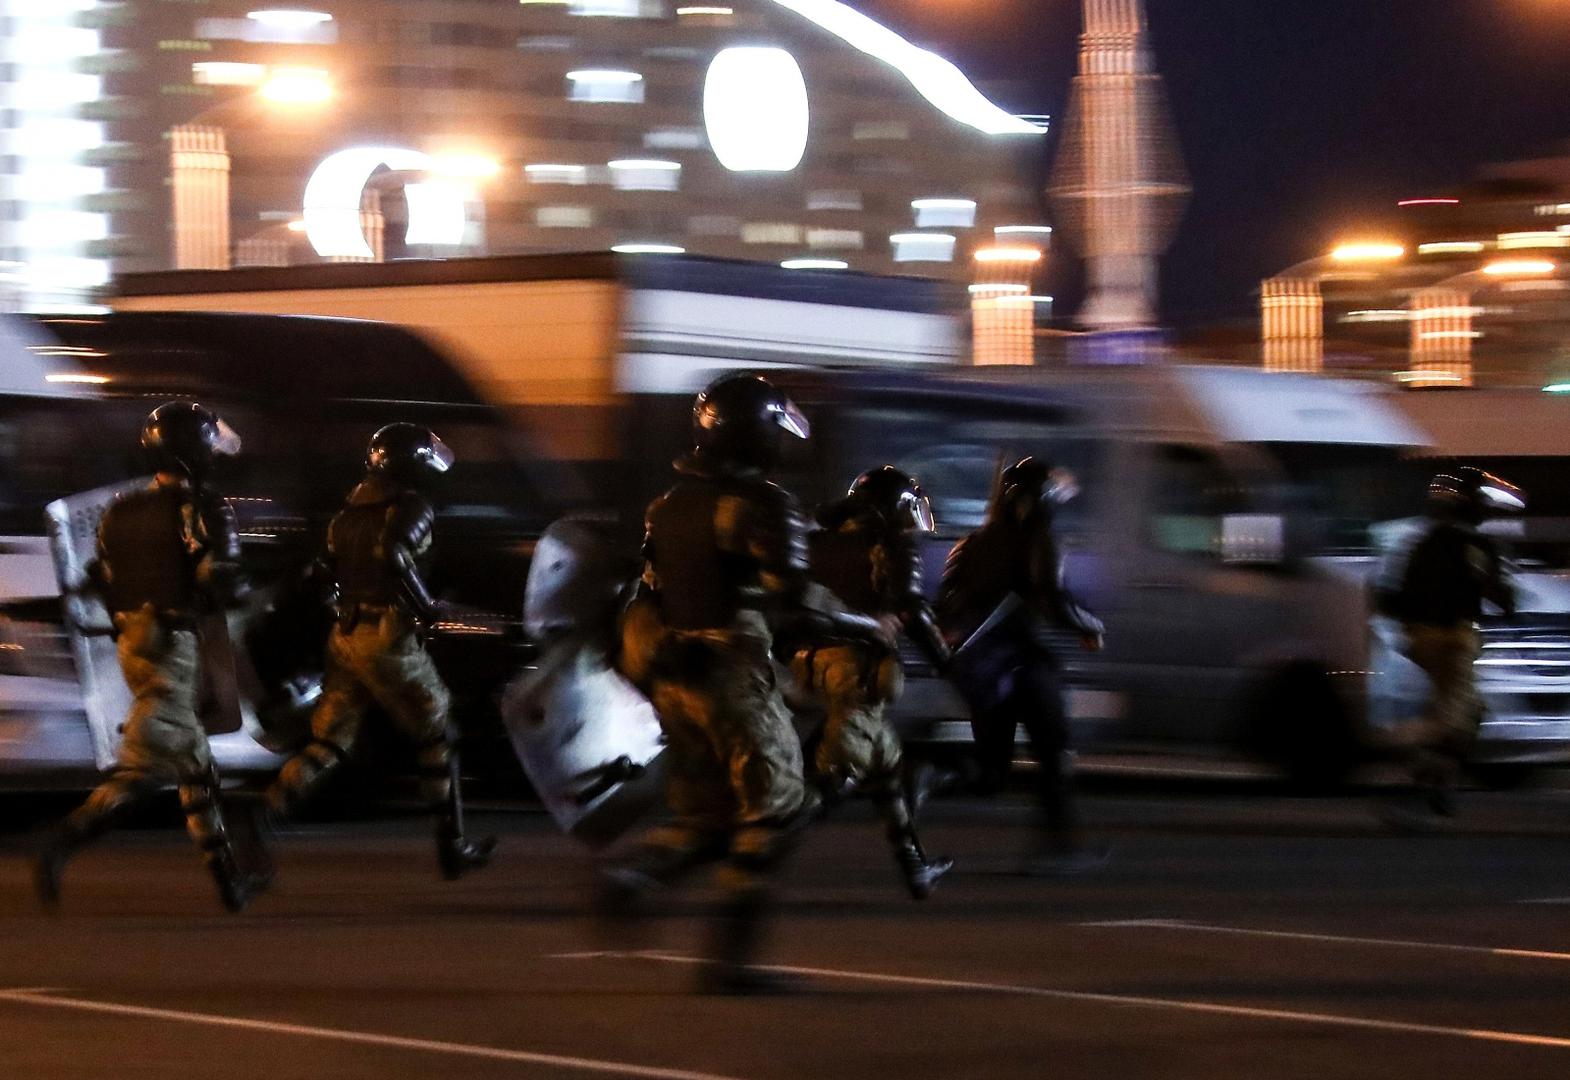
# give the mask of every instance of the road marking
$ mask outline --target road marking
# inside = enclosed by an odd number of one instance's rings
[[[1525,899],[1517,902],[1524,904],[1547,905],[1570,905],[1570,897],[1547,897],[1543,898],[1535,898]]]
[[[1570,1037],[1449,1026],[1339,1014],[1310,1012],[1203,1001],[1066,990],[1019,984],[916,976],[790,965],[763,965],[760,970],[809,978],[830,979],[929,989],[962,990],[1082,1003],[1141,1008],[1394,1033],[1450,1037],[1477,1041],[1570,1050]],[[637,952],[610,954],[625,959],[644,959],[692,965],[705,962],[699,958]]]
[[[1522,959],[1570,961],[1570,952],[1481,946],[1402,939],[1392,939],[1270,930],[1199,923],[1182,920],[1147,919],[1080,923],[1086,927],[1158,929],[1338,944],[1412,949]]]
[[[488,1060],[550,1066],[581,1071],[654,1080],[736,1080],[716,1074],[502,1048],[228,1016],[122,1004],[59,996],[45,989],[20,988],[0,990],[0,1002],[233,1029]]]

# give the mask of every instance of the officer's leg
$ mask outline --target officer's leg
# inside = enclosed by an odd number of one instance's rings
[[[373,699],[346,659],[351,646],[348,635],[335,628],[329,641],[327,666],[322,693],[311,717],[312,741],[285,764],[266,794],[269,811],[281,818],[293,816],[320,794],[351,757],[357,744],[366,711]]]
[[[1016,701],[1037,767],[1038,850],[1025,864],[1026,873],[1057,874],[1081,872],[1099,867],[1107,857],[1106,848],[1088,849],[1081,845],[1080,822],[1073,790],[1073,764],[1068,745],[1067,707],[1061,676],[1054,663],[1038,659],[1020,672]]]
[[[1419,751],[1413,776],[1421,794],[1435,813],[1447,817],[1455,814],[1454,793],[1481,719],[1481,706],[1476,692],[1474,665],[1477,653],[1476,634],[1469,628],[1456,627],[1434,632],[1432,641],[1422,650],[1424,670],[1430,679],[1429,737]]]
[[[179,775],[165,752],[163,735],[166,717],[194,707],[194,682],[187,686],[171,680],[161,661],[170,646],[170,635],[150,609],[116,615],[118,661],[133,699],[122,727],[116,765],[112,773],[66,821],[41,853],[35,869],[36,884],[41,899],[50,906],[58,902],[65,863],[80,848],[102,834],[136,806]]]
[[[994,795],[1004,787],[1012,765],[1015,736],[1020,719],[1015,700],[1018,663],[1011,648],[971,657],[965,657],[956,663],[954,677],[970,711],[976,767],[975,787],[980,794]]]
[[[450,881],[487,864],[495,847],[495,838],[468,839],[464,830],[459,764],[449,723],[450,694],[417,636],[402,624],[400,616],[392,612],[381,621],[375,655],[367,664],[371,691],[402,733],[415,744],[421,795],[435,817],[438,860],[444,877]]]

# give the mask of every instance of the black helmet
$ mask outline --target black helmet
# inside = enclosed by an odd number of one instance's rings
[[[847,501],[874,511],[881,515],[885,522],[896,528],[930,533],[935,531],[935,521],[929,501],[917,479],[892,465],[885,465],[858,475],[848,490]]]
[[[1039,506],[1051,510],[1068,502],[1079,493],[1077,480],[1069,470],[1054,466],[1049,462],[1032,456],[1027,457],[1004,469],[1000,475],[992,509],[994,516],[1005,511],[1016,520],[1022,521]]]
[[[1430,513],[1437,517],[1455,519],[1476,524],[1493,515],[1505,512],[1520,511],[1525,508],[1525,497],[1521,489],[1498,477],[1478,468],[1468,466],[1452,469],[1434,476],[1429,483],[1427,495]]]
[[[694,401],[692,417],[694,456],[705,463],[766,471],[776,464],[780,455],[782,432],[804,440],[810,433],[810,425],[791,400],[763,378],[752,375],[728,375],[709,385]]]
[[[179,473],[194,482],[200,482],[218,456],[232,456],[240,452],[240,437],[212,411],[193,401],[170,401],[154,409],[144,422],[141,433],[141,443],[155,470]]]
[[[447,472],[454,462],[454,454],[438,436],[428,428],[408,422],[396,422],[382,427],[373,435],[366,454],[366,469],[369,474],[385,477],[397,483],[418,487]]]

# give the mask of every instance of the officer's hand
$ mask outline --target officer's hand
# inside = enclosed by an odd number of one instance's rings
[[[897,650],[899,637],[902,627],[902,620],[896,615],[884,615],[878,618],[878,638],[881,643],[892,650]]]
[[[1081,635],[1081,645],[1084,650],[1091,653],[1101,652],[1104,647],[1104,634],[1098,632],[1096,633],[1086,633]]]

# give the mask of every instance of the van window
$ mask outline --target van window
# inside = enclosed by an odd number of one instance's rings
[[[1149,536],[1154,546],[1161,550],[1185,555],[1218,556],[1221,550],[1222,517],[1245,509],[1244,493],[1213,452],[1199,448],[1170,445],[1158,449],[1151,484]]]

